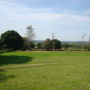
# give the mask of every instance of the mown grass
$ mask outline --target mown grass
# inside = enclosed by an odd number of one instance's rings
[[[67,63],[65,64],[69,63],[73,63],[73,65],[75,61],[75,63],[84,62],[85,60],[85,63],[87,58],[87,63],[89,61],[90,57],[90,52],[7,52],[9,53],[4,53],[0,54],[0,65],[13,65],[17,64],[15,65],[20,64],[33,64],[48,63],[62,63],[60,64],[65,63],[63,64]]]
[[[10,52],[6,53],[1,53],[0,56],[0,63],[2,71],[0,71],[0,90],[57,90],[90,90],[90,52]],[[18,65],[28,65],[30,64],[44,64],[42,65],[25,66],[15,67],[4,67],[5,65],[9,66]],[[5,62],[3,62],[3,60],[8,60]],[[17,60],[21,60],[19,61],[17,61]],[[6,62],[9,61],[9,63]],[[8,58],[3,58],[6,57]],[[15,62],[15,58],[16,60]],[[23,58],[24,57],[26,58]],[[1,63],[2,62],[4,63]],[[5,71],[6,70],[8,71]]]

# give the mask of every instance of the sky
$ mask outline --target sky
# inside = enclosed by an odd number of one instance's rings
[[[83,40],[84,41],[88,41],[90,34],[90,0],[0,0],[0,34],[1,34],[8,30],[16,30],[21,36],[25,37],[26,35],[26,27],[30,25],[34,28],[35,36],[34,40],[44,40],[48,38],[52,39],[52,35],[54,32],[54,37],[62,41],[79,41]]]

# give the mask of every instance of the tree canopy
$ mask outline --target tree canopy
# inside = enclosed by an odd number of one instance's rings
[[[50,40],[51,39],[46,39],[43,44],[44,49],[49,50],[56,50],[61,49],[61,42],[60,41],[56,39]]]
[[[51,50],[51,40],[50,39],[46,39],[43,43],[43,48],[47,50]]]
[[[52,42],[52,49],[55,50],[61,49],[61,42],[59,40],[55,39],[54,39],[50,42]]]
[[[1,35],[1,43],[3,46],[3,48],[8,49],[18,50],[19,49],[23,46],[23,39],[22,38],[16,31],[12,30],[9,30],[7,31]]]

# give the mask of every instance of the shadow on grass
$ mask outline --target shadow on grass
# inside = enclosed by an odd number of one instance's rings
[[[3,74],[6,72],[4,70],[0,70],[0,82],[3,82],[10,78],[14,78],[16,76],[12,75],[7,75]]]
[[[32,61],[32,58],[27,56],[11,56],[13,55],[9,56],[4,55],[6,56],[2,55],[0,55],[0,66],[11,64],[23,64],[27,62]],[[10,78],[14,78],[16,76],[12,75],[6,75],[6,71],[2,69],[0,69],[0,82],[3,82]]]
[[[15,64],[23,64],[27,62],[32,61],[32,58],[27,56],[8,56],[0,55],[0,67],[2,65]]]
[[[0,66],[12,64],[24,64],[24,63],[32,61],[32,58],[27,56],[14,56],[10,55],[12,56],[0,55]],[[14,78],[16,76],[12,75],[6,75],[7,70],[6,72],[4,69],[0,69],[0,82],[4,82],[8,79],[10,78]],[[2,52],[1,51],[1,53],[2,53]]]

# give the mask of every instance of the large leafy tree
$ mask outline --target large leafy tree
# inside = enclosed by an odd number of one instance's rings
[[[1,35],[1,43],[3,46],[3,48],[8,49],[17,50],[22,48],[23,44],[23,40],[21,36],[15,31],[14,30],[11,30],[7,31]]]
[[[50,51],[52,47],[51,44],[51,40],[50,39],[46,39],[43,43],[43,48],[49,51],[49,49]]]
[[[50,40],[51,39],[46,39],[43,44],[44,49],[49,50],[55,50],[53,51],[60,49],[61,49],[62,46],[60,41],[56,39]]]
[[[55,50],[61,49],[62,46],[60,41],[56,39],[54,39],[50,42],[52,42],[52,49]]]

